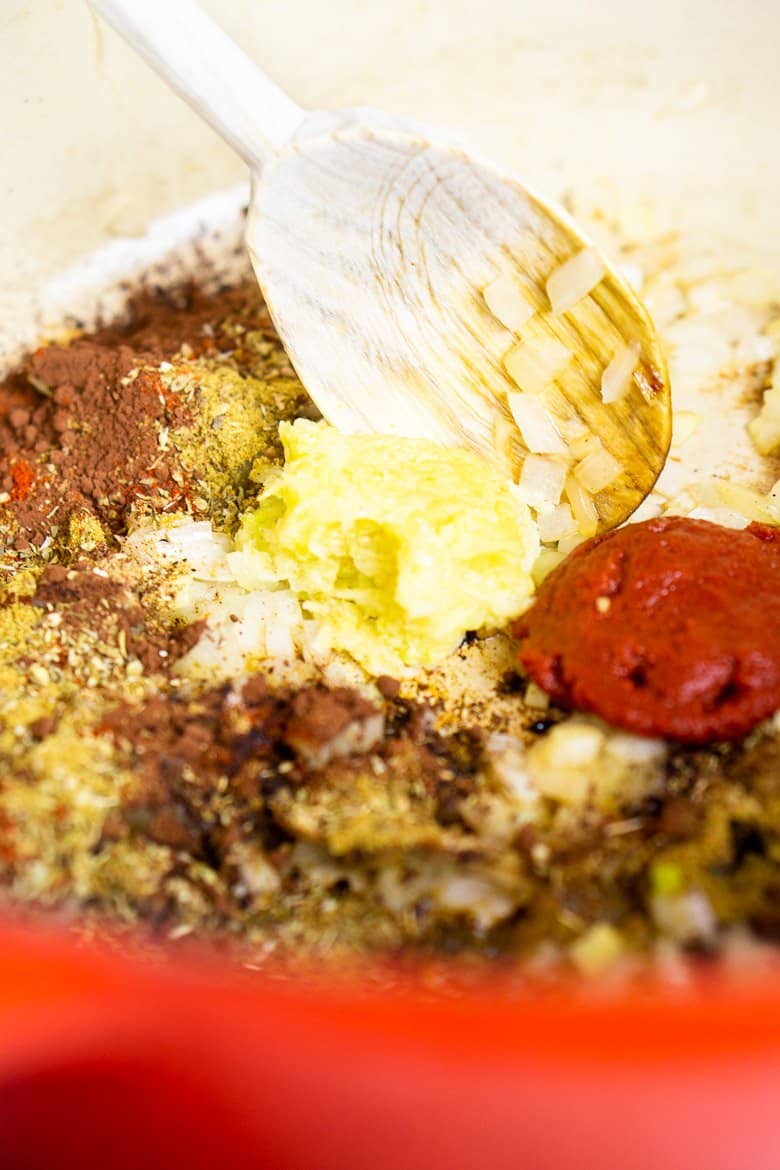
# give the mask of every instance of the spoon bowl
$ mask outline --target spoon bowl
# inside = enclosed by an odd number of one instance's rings
[[[539,514],[555,512],[560,533],[588,536],[614,526],[630,515],[650,491],[666,459],[672,429],[666,364],[650,318],[625,279],[594,249],[565,215],[538,199],[523,184],[430,137],[425,128],[367,109],[307,113],[298,107],[190,0],[93,0],[93,6],[245,157],[252,170],[254,188],[246,235],[253,266],[276,327],[301,380],[326,419],[344,432],[376,431],[471,447],[518,482],[518,490]]]

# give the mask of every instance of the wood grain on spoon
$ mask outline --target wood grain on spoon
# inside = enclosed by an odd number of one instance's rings
[[[249,163],[254,181],[247,240],[255,271],[280,336],[304,384],[325,417],[340,429],[424,436],[446,443],[471,446],[524,484],[532,472],[561,486],[582,534],[612,527],[630,514],[650,490],[664,463],[670,440],[671,414],[665,361],[650,318],[624,278],[596,252],[563,213],[554,211],[520,184],[450,146],[434,143],[423,128],[375,111],[306,112],[298,108],[191,0],[91,0],[100,12]]]

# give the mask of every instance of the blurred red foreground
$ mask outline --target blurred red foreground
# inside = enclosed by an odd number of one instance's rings
[[[717,1170],[777,1170],[780,1165],[780,980],[763,975],[761,982],[704,984],[693,991],[647,990],[588,1000],[563,993],[527,1001],[497,984],[459,998],[435,1000],[416,992],[412,976],[400,991],[380,992],[356,981],[283,983],[262,975],[250,979],[210,963],[163,966],[79,946],[66,936],[11,927],[0,932],[0,1169],[20,1170],[256,1167],[266,1170]]]

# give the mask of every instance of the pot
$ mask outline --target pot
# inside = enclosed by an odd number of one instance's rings
[[[573,984],[532,998],[494,977],[454,998],[435,997],[415,972],[395,973],[388,991],[365,966],[329,978],[306,971],[286,979],[235,970],[196,953],[167,965],[104,944],[83,944],[61,927],[7,917],[0,927],[0,1167],[65,1167],[262,1166],[274,1170],[467,1170],[527,1167],[537,1170],[776,1170],[780,1145],[780,996],[776,965],[752,975],[690,973],[679,985],[656,979],[601,995]],[[300,102],[320,106],[368,103],[456,128],[468,146],[556,198],[574,188],[587,199],[701,236],[723,252],[772,266],[780,257],[774,214],[780,187],[776,53],[780,8],[755,0],[737,10],[728,0],[556,3],[401,0],[390,6],[297,0],[225,1],[206,5]],[[240,163],[108,32],[95,26],[81,0],[34,0],[4,5],[0,79],[4,173],[0,238],[0,357],[7,362],[70,314],[85,320],[109,306],[115,281],[206,228],[230,232],[243,191],[215,194],[242,180]]]

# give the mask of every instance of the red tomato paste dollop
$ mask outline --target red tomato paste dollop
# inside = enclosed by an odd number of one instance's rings
[[[543,581],[533,605],[512,628],[520,643],[520,660],[530,676],[562,706],[596,714],[614,725],[644,735],[661,736],[691,744],[738,739],[780,707],[780,530],[752,523],[746,530],[733,530],[701,520],[674,517],[636,523],[590,540],[579,547]]]

